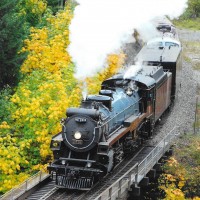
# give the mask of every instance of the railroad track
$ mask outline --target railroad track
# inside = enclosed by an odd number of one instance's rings
[[[51,182],[45,186],[41,188],[32,194],[28,197],[27,196],[26,200],[78,200],[82,199],[82,198],[85,194],[81,191],[72,191],[64,189],[60,189],[56,187],[55,188],[55,184],[53,181]],[[53,186],[53,187],[50,186],[54,185]]]
[[[49,198],[47,199],[50,200],[79,200],[83,199],[85,195],[85,191],[72,191],[64,189],[59,189],[56,193]]]
[[[115,181],[122,175],[132,166],[140,159],[142,160],[145,156],[146,154],[142,156],[140,154],[140,158],[137,158],[137,160],[133,160],[143,151],[144,151],[144,146],[137,151],[137,152],[134,156],[134,157],[129,156],[121,163],[109,174],[105,177],[99,182],[89,191],[77,191],[62,189],[55,187],[55,181],[51,181],[42,186],[28,197],[27,196],[26,200],[82,200],[83,198],[88,199],[92,199],[97,195],[100,193]],[[148,151],[150,150],[146,150],[146,152]]]
[[[57,190],[53,195],[48,198],[48,200],[79,200],[86,199],[90,200],[94,199],[111,185],[117,180],[121,177],[133,166],[137,163],[140,163],[149,153],[155,146],[153,145],[151,146],[144,146],[139,148],[133,157],[132,155],[126,157],[123,161],[123,162],[118,165],[112,172],[105,177],[99,182],[89,191],[85,192],[81,191],[74,191],[62,189]]]
[[[134,156],[130,155],[125,158],[115,169],[95,185],[94,186],[90,191],[77,191],[62,189],[55,187],[55,183],[56,182],[52,181],[48,183],[37,191],[35,192],[29,197],[25,200],[75,200],[90,199],[94,199],[117,180],[123,175],[133,166],[137,163],[141,162],[148,154],[154,147],[155,146],[143,146],[138,149]]]
[[[45,200],[47,199],[59,189],[56,187],[55,186],[55,181],[51,181],[42,186],[37,190],[30,195],[30,196],[24,199],[28,200]]]

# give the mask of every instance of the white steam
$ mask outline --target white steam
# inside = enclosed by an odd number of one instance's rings
[[[88,93],[87,88],[87,83],[85,82],[83,82],[82,90],[82,94],[83,100],[87,100],[86,99]]]
[[[142,70],[142,65],[140,63],[136,63],[136,65],[132,65],[128,67],[128,70],[127,68],[125,74],[124,72],[124,77],[122,78],[126,79],[136,76],[138,72]]]
[[[120,50],[121,45],[129,39],[134,29],[139,30],[141,35],[146,39],[149,39],[154,32],[151,25],[146,26],[150,20],[157,16],[169,15],[172,19],[177,17],[185,10],[187,0],[75,0],[80,4],[75,9],[74,17],[70,26],[70,39],[71,43],[68,49],[73,61],[76,65],[76,77],[83,79],[88,76],[94,75],[98,71],[105,65],[106,58],[109,53],[115,53]]]

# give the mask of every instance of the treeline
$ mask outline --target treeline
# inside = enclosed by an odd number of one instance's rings
[[[179,18],[182,19],[191,19],[191,18],[195,19],[200,17],[200,0],[188,0],[188,7],[181,17]]]

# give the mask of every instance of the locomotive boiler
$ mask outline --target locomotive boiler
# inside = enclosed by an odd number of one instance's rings
[[[144,66],[135,74],[130,74],[125,79],[125,72],[120,73],[104,81],[98,95],[89,95],[82,102],[79,108],[68,108],[66,112],[67,117],[61,120],[62,127],[62,131],[53,137],[50,145],[54,155],[54,161],[47,167],[55,180],[57,186],[70,189],[88,190],[96,182],[109,172],[128,154],[133,153],[142,142],[153,134],[153,129],[157,120],[159,119],[169,106],[171,102],[172,72],[165,72],[161,66]]]

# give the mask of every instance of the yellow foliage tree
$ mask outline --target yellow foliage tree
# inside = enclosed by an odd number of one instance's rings
[[[47,26],[40,29],[32,28],[31,31],[30,39],[25,41],[25,47],[21,50],[29,53],[28,54],[27,58],[21,68],[21,70],[23,77],[11,99],[12,105],[10,109],[12,121],[12,124],[8,125],[6,121],[0,124],[0,144],[0,169],[1,173],[0,178],[1,185],[0,192],[4,192],[25,179],[29,175],[21,173],[21,169],[28,169],[32,166],[36,165],[41,162],[45,162],[51,154],[49,146],[52,135],[60,131],[59,121],[61,117],[65,117],[65,110],[69,105],[68,99],[70,95],[70,90],[76,87],[76,81],[73,77],[73,65],[71,64],[70,55],[65,51],[69,43],[68,36],[69,33],[68,28],[72,15],[69,7],[68,7],[56,16],[49,16]],[[80,100],[79,97],[71,97],[74,106],[77,106]],[[38,3],[42,1],[31,1],[29,3]],[[11,181],[11,174],[13,179]]]
[[[119,54],[112,54],[108,55],[107,61],[108,65],[105,69],[98,73],[95,77],[85,79],[88,87],[88,93],[96,94],[100,90],[101,84],[105,79],[109,78],[113,75],[117,73],[123,66],[125,58],[125,54],[123,54],[122,52]]]
[[[66,108],[73,106],[74,107],[78,106],[81,100],[81,87],[73,76],[74,70],[74,66],[66,49],[69,44],[69,32],[68,27],[72,17],[72,13],[68,5],[64,10],[60,11],[56,16],[49,15],[46,20],[47,24],[42,28],[31,28],[30,38],[25,41],[22,51],[28,53],[27,58],[21,67],[21,71],[23,78],[16,89],[15,93],[11,99],[12,105],[10,108],[12,123],[3,122],[0,126],[0,170],[2,174],[0,178],[1,183],[0,192],[5,192],[28,177],[27,173],[21,172],[21,170],[31,172],[31,170],[42,169],[46,166],[47,161],[51,159],[50,143],[52,135],[58,133],[61,129],[59,122],[62,117],[65,117]],[[123,65],[124,56],[122,53],[119,55],[112,54],[108,56],[108,67],[94,77],[87,79],[90,93],[97,93],[103,80],[111,76]],[[32,12],[43,12],[46,5],[45,1],[39,0],[26,1],[30,6],[37,5],[41,8],[37,10],[32,9]]]

